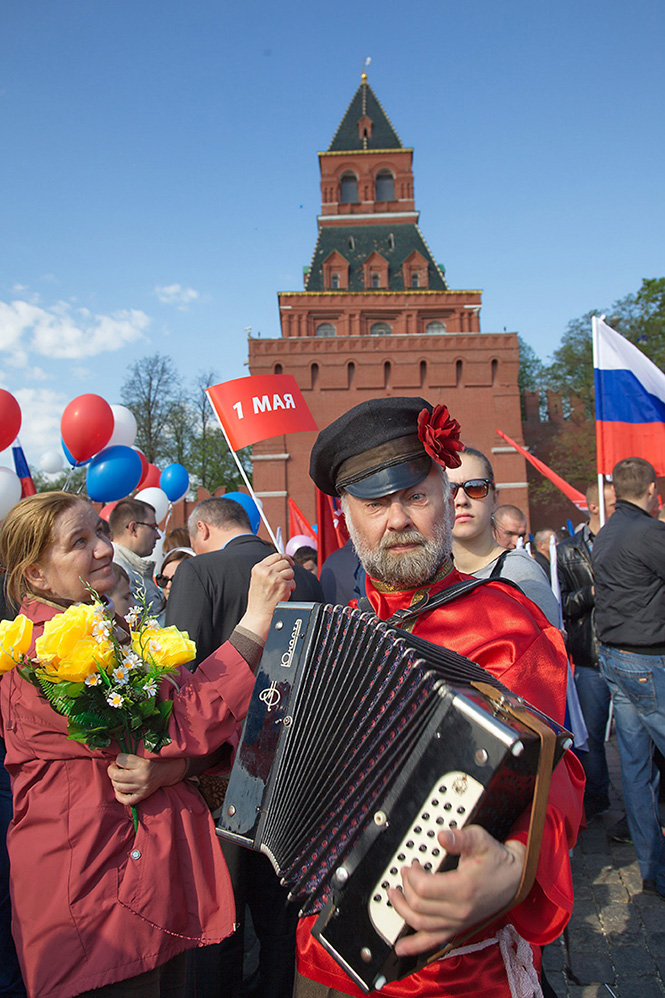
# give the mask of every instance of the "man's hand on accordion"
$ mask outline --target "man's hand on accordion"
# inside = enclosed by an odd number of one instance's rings
[[[500,843],[481,827],[472,825],[466,828],[438,833],[439,841],[448,853],[460,857],[457,869],[441,873],[428,873],[416,861],[412,866],[402,868],[403,893],[395,889],[389,891],[390,900],[396,910],[416,932],[397,941],[396,951],[399,956],[420,954],[441,946],[463,931],[490,918],[510,903],[520,884],[526,853],[525,845],[515,839]]]

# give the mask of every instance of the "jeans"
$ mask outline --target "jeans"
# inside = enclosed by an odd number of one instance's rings
[[[659,890],[665,895],[665,838],[662,833],[658,807],[659,774],[652,760],[652,741],[665,755],[665,656],[640,655],[601,645],[600,660],[602,671],[610,686],[614,707],[617,736],[620,754],[624,800],[629,827],[635,848],[642,878],[656,881]]]
[[[578,754],[586,775],[586,786],[585,793],[590,796],[607,797],[609,790],[609,776],[604,743],[610,703],[610,689],[607,682],[598,669],[584,666],[575,666],[574,677],[578,695],[588,734],[587,751]]]
[[[6,847],[6,838],[8,827],[12,817],[12,799],[9,776],[4,766],[5,749],[4,743],[0,738],[0,998],[24,998],[25,994],[11,931],[11,913],[9,891],[9,860]]]

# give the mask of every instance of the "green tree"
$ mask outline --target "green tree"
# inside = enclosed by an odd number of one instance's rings
[[[171,448],[176,428],[175,440],[182,428],[180,407],[183,402],[181,382],[171,358],[158,353],[141,359],[129,368],[129,373],[121,388],[121,401],[134,413],[138,428],[136,444],[143,452],[149,462],[158,464],[166,458],[167,462],[173,452]]]

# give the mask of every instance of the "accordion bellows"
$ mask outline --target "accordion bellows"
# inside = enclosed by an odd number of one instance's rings
[[[256,683],[218,826],[219,835],[266,853],[304,915],[321,912],[313,933],[360,987],[366,992],[416,970],[425,960],[397,959],[393,947],[398,936],[408,930],[388,901],[387,888],[401,886],[399,867],[416,859],[433,872],[455,864],[438,843],[437,831],[471,822],[483,825],[496,837],[504,839],[531,799],[540,749],[538,737],[477,690],[471,683],[491,685],[506,702],[517,699],[486,671],[470,660],[378,621],[375,617],[342,607],[289,603],[278,605],[257,674]],[[560,756],[567,734],[557,727]]]

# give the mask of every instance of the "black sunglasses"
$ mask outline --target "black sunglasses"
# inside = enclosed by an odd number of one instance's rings
[[[160,588],[164,589],[172,583],[172,577],[160,573],[155,576],[155,580],[157,584]]]
[[[468,498],[476,500],[485,498],[488,495],[490,488],[494,483],[488,479],[473,479],[461,483],[451,482],[450,485],[452,497],[455,498],[460,487],[462,488]]]

